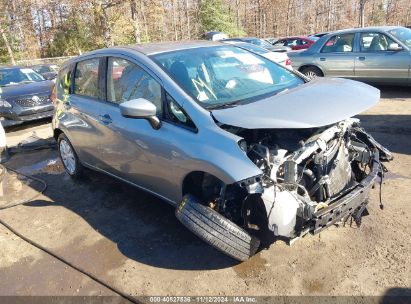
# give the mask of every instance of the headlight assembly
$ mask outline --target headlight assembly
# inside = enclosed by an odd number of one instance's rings
[[[11,108],[12,106],[10,103],[3,99],[0,99],[0,108]]]

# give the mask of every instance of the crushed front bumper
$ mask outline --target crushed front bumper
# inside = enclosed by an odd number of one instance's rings
[[[382,169],[379,159],[379,152],[375,150],[371,165],[371,170],[367,177],[362,180],[361,182],[354,186],[354,188],[344,196],[331,203],[328,207],[321,209],[313,214],[312,225],[310,231],[312,234],[316,234],[336,223],[352,215],[363,207],[367,205],[369,193]]]
[[[55,110],[53,105],[47,105],[49,106],[30,109],[30,111],[24,111],[19,112],[10,110],[6,112],[4,111],[0,113],[0,122],[2,126],[6,127],[15,125],[20,124],[24,122],[42,119],[52,117],[54,114]]]

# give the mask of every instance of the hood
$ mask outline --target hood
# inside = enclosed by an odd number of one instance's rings
[[[51,94],[54,84],[54,82],[47,80],[43,81],[10,86],[0,87],[0,98],[8,99],[14,99],[14,97],[22,96],[27,95],[40,95]]]
[[[212,110],[212,114],[217,121],[224,124],[249,129],[260,129],[273,128],[277,129],[286,128],[312,128],[324,126],[332,124],[353,116],[364,111],[377,103],[380,97],[380,91],[366,84],[351,80],[335,78],[317,78],[307,83],[299,86],[292,89],[283,91],[271,97],[247,104],[225,109]]]

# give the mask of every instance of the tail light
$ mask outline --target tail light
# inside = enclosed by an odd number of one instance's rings
[[[56,86],[54,86],[50,96],[50,99],[53,104],[56,104],[57,102],[57,97]]]
[[[292,64],[291,59],[289,58],[287,58],[285,62],[285,65],[288,66]]]

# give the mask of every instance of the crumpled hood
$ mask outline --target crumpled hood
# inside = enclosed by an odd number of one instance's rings
[[[374,105],[379,101],[380,95],[380,90],[360,82],[338,78],[317,78],[309,82],[289,90],[284,91],[274,96],[251,103],[230,108],[213,110],[212,114],[217,121],[224,124],[249,129],[282,128],[309,128],[325,126],[332,124],[353,116],[366,110]]]

